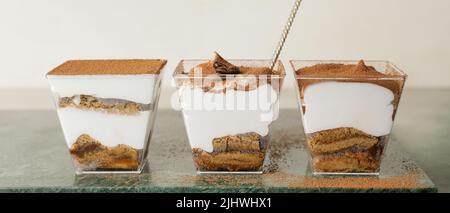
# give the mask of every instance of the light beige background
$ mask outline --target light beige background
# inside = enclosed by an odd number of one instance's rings
[[[0,109],[53,108],[45,76],[46,72],[68,59],[105,58],[164,58],[169,60],[161,106],[168,107],[171,90],[170,74],[180,58],[208,58],[215,49],[228,58],[270,58],[278,40],[294,0],[0,0]],[[409,74],[407,88],[450,88],[450,0],[304,0],[282,56],[286,66],[289,59],[380,59],[392,61]],[[287,95],[283,102],[283,107],[295,107],[294,95]],[[293,94],[292,77],[290,72],[283,93]]]

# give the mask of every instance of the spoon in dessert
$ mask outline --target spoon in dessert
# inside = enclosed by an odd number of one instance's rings
[[[298,10],[302,1],[303,0],[296,0],[291,12],[290,16],[289,16],[287,24],[286,24],[284,29],[280,40],[276,49],[271,63],[270,68],[272,71],[272,73],[275,73],[274,68],[277,61],[279,57],[283,47],[288,35],[295,18]]]

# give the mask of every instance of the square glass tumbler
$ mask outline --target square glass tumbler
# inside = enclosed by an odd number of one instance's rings
[[[177,94],[193,156],[194,162],[198,173],[261,174],[266,152],[270,138],[270,129],[272,122],[278,119],[280,90],[285,74],[283,65],[279,60],[276,64],[274,74],[257,75],[245,74],[212,74],[203,76],[202,72],[192,75],[191,70],[198,65],[206,62],[209,60],[182,60],[177,67],[173,75],[177,90]],[[253,68],[269,67],[271,60],[230,60],[229,62],[244,69]]]
[[[318,175],[379,175],[381,163],[389,138],[407,75],[391,63],[386,61],[323,61],[316,61],[292,60],[291,63],[296,81],[298,100],[306,141],[309,150],[312,173]]]
[[[161,83],[161,71],[165,64],[166,60],[78,60],[74,61],[67,61],[47,74],[56,105],[57,112],[67,145],[77,174],[92,173],[140,173],[146,163],[148,148],[156,115]]]

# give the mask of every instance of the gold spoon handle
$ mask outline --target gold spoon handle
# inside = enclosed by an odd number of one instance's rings
[[[280,40],[276,49],[271,63],[270,68],[273,71],[271,72],[276,72],[273,70],[278,59],[283,48],[283,47],[288,35],[297,13],[298,10],[302,1],[303,0],[296,0],[290,15],[287,23],[285,27]]]

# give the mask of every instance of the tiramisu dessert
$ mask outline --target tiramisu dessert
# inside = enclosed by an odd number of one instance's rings
[[[303,124],[307,142],[310,151],[313,172],[317,174],[337,173],[348,174],[379,174],[382,155],[387,143],[401,95],[406,75],[388,62],[366,62],[362,61],[357,62],[313,61],[291,61],[296,74]]]
[[[140,172],[145,164],[148,144],[150,138],[157,107],[161,80],[160,73],[166,62],[165,60],[70,60],[52,70],[47,75],[57,106],[57,112],[69,150],[72,156],[77,173],[102,172]]]
[[[191,146],[195,164],[199,172],[241,172],[261,173],[267,146],[270,125],[278,116],[279,91],[285,74],[283,65],[278,61],[275,70],[269,68],[270,60],[226,60],[216,53],[211,60],[182,60],[174,73],[174,78],[177,85],[180,103],[189,140]]]

